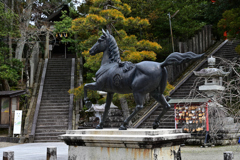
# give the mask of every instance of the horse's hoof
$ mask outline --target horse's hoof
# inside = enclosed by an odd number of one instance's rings
[[[87,108],[91,108],[92,106],[92,102],[90,101],[85,101],[85,105]]]
[[[153,129],[155,129],[159,127],[159,123],[158,122],[154,122],[153,125]]]
[[[122,124],[119,128],[119,130],[128,130],[126,129],[128,128],[123,125]]]
[[[96,129],[103,129],[103,125],[99,124],[96,126]]]

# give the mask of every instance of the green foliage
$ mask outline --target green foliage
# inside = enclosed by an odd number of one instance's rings
[[[240,6],[239,8],[235,8],[230,10],[225,11],[223,14],[223,18],[218,22],[218,26],[221,33],[225,33],[223,32],[227,31],[227,37],[228,39],[232,39],[236,38],[239,39],[240,37]],[[236,52],[240,53],[240,45],[239,45],[235,48]]]
[[[238,45],[235,49],[236,52],[240,54],[240,45]]]
[[[119,0],[93,0],[87,2],[78,8],[83,11],[89,10],[89,14],[84,17],[80,17],[73,20],[71,29],[78,34],[79,39],[80,43],[79,43],[78,47],[85,59],[85,63],[84,66],[87,72],[86,71],[87,80],[91,81],[93,76],[99,68],[101,63],[102,53],[94,56],[89,55],[88,51],[97,40],[102,33],[101,30],[103,28],[108,28],[109,32],[113,34],[118,44],[119,48],[123,51],[121,55],[122,60],[125,61],[139,62],[143,60],[156,60],[156,54],[161,48],[161,46],[155,42],[153,42],[146,40],[140,40],[134,35],[128,35],[127,32],[132,28],[136,29],[140,29],[145,28],[150,25],[147,19],[143,19],[139,17],[134,18],[131,16],[127,17],[131,12],[131,7],[125,3],[123,3]],[[86,10],[83,9],[85,5]]]
[[[68,92],[71,94],[74,94],[74,99],[77,100],[82,99],[84,96],[84,84],[76,88],[72,89],[71,88]],[[98,91],[89,91],[88,94],[88,98],[96,103],[96,102],[100,97],[100,95],[96,92]]]
[[[23,66],[22,62],[17,59],[15,59],[9,60],[9,59],[6,55],[5,51],[8,49],[4,47],[1,47],[0,50],[0,81],[4,79],[8,80],[11,83],[16,84],[20,77],[21,70],[23,67]],[[12,67],[11,65],[12,62]]]
[[[75,41],[70,37],[72,37],[74,33],[71,29],[72,23],[72,18],[71,18],[65,14],[68,14],[66,13],[68,12],[64,11],[63,10],[62,15],[60,18],[63,20],[61,21],[56,21],[54,22],[55,26],[55,30],[54,31],[57,36],[61,35],[62,40],[60,40],[64,43],[70,42],[71,43]]]
[[[19,79],[21,70],[23,67],[23,63],[16,59],[9,59],[9,49],[7,45],[7,40],[8,36],[11,36],[12,38],[17,37],[19,36],[18,21],[18,15],[13,13],[9,8],[5,7],[3,3],[1,1],[0,4],[0,40],[1,38],[0,45],[0,81],[4,79],[8,80],[8,82],[15,84],[16,84]]]
[[[1,1],[0,4],[0,38],[2,39],[4,37],[10,35],[8,36],[15,37],[19,37],[18,20],[18,15],[12,12],[9,8],[5,8],[3,3]],[[13,23],[10,22],[15,22]],[[10,27],[11,26],[13,27]]]
[[[218,22],[218,26],[221,32],[227,31],[227,38],[231,39],[234,38],[240,38],[239,31],[240,33],[240,6],[239,8],[235,8],[230,10],[225,11],[223,14],[223,18]]]

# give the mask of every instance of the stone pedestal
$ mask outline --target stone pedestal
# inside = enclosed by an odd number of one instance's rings
[[[170,160],[174,160],[174,153],[179,149],[179,145],[182,144],[185,139],[190,138],[191,135],[187,133],[182,133],[181,129],[155,129],[157,130],[149,129],[129,129],[127,130],[109,129],[98,130],[94,129],[85,129],[83,130],[69,130],[63,135],[59,136],[59,139],[63,140],[69,146],[69,150],[68,154],[69,160],[120,160],[154,160],[159,159]]]

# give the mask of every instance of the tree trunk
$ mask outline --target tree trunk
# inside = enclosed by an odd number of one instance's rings
[[[123,114],[124,120],[130,116],[129,110],[126,98],[125,97],[121,97],[120,100],[120,102]],[[129,124],[129,126],[133,123],[130,121]]]
[[[12,66],[12,36],[10,33],[9,38],[9,58],[11,66]],[[12,3],[11,10],[14,11],[14,0],[12,0]],[[13,26],[12,28],[13,25],[13,18],[11,18],[11,25],[10,23],[11,27],[11,33],[12,31]]]
[[[26,35],[28,28],[28,26],[30,21],[32,9],[32,6],[33,0],[27,0],[27,8],[24,9],[22,15],[20,17],[20,29],[21,37],[17,43],[15,58],[20,59],[18,60],[22,60],[22,56],[24,47],[27,34]]]
[[[4,91],[9,91],[10,89],[10,87],[8,82],[5,78],[3,81],[2,79],[2,83],[3,87],[2,85]]]
[[[22,60],[22,56],[23,50],[25,43],[25,38],[24,34],[26,33],[22,33],[25,31],[21,31],[21,37],[17,43],[16,51],[15,56],[16,59]]]

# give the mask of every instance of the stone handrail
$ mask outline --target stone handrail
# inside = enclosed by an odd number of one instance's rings
[[[39,91],[38,96],[36,107],[35,111],[34,116],[32,127],[31,134],[29,136],[29,141],[32,142],[33,142],[35,134],[36,127],[38,115],[40,107],[41,99],[42,99],[42,95],[44,84],[46,72],[48,63],[48,59],[45,59],[44,67],[43,70],[41,80]]]
[[[75,95],[71,94],[70,95],[69,111],[69,115],[68,126],[68,130],[71,130],[72,128],[72,124],[73,110],[73,96]],[[71,73],[71,78],[70,89],[74,89],[74,80],[75,66],[75,58],[72,58],[72,62]]]

